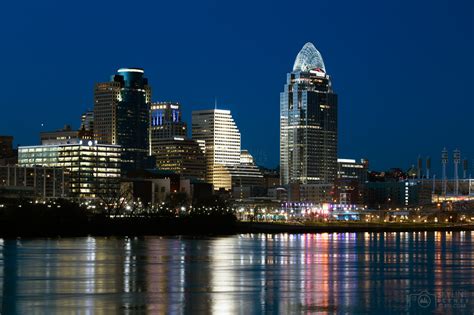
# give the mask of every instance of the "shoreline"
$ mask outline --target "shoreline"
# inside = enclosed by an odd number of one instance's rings
[[[288,233],[292,234],[315,233],[359,233],[368,232],[372,233],[399,232],[474,231],[474,224],[458,223],[373,223],[351,222],[294,224],[266,222],[243,222],[237,221],[232,217],[210,217],[181,218],[163,217],[157,218],[130,218],[108,219],[104,218],[79,222],[59,222],[54,220],[47,222],[10,222],[0,219],[0,238],[13,238],[22,237],[26,238],[51,237],[115,236],[121,237],[126,236],[219,236],[259,233],[272,234]]]
[[[241,229],[248,233],[267,233],[271,234],[280,233],[336,233],[359,232],[422,232],[445,231],[474,231],[474,224],[456,223],[443,223],[439,224],[429,223],[365,223],[359,222],[347,223],[303,224],[299,225],[295,224],[259,222],[237,222],[237,225],[241,225]]]

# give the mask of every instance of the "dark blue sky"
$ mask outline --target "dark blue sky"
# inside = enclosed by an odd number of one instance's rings
[[[0,26],[2,73],[0,77],[2,114],[0,120],[0,134],[12,134],[21,145],[37,144],[42,122],[51,131],[68,123],[78,128],[80,113],[93,106],[93,83],[108,80],[118,67],[143,67],[152,86],[154,100],[177,100],[183,104],[185,120],[190,123],[191,110],[212,107],[216,96],[220,108],[231,109],[241,132],[243,148],[248,148],[261,164],[276,166],[279,158],[279,96],[297,53],[306,41],[312,41],[321,52],[339,98],[340,157],[369,158],[373,168],[409,167],[419,154],[433,156],[433,164],[439,164],[440,149],[445,146],[451,150],[457,147],[474,162],[473,118],[474,114],[474,5],[472,0],[386,1],[311,1],[82,1],[4,1],[0,6]]]

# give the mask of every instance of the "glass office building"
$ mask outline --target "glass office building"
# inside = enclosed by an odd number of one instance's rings
[[[44,166],[47,167],[59,167],[69,171],[69,185],[68,190],[71,196],[81,198],[104,198],[117,192],[119,188],[119,181],[121,174],[120,168],[121,164],[121,147],[117,145],[110,145],[98,144],[94,141],[90,140],[86,143],[51,145],[29,146],[19,147],[18,165],[24,167]]]
[[[140,168],[149,167],[147,157],[149,153],[149,111],[151,96],[151,88],[148,84],[148,79],[144,77],[144,70],[139,68],[123,68],[118,70],[117,74],[113,75],[110,82],[99,83],[95,85],[94,98],[94,127],[95,139],[102,144],[110,144],[119,145],[123,147],[122,162],[122,167],[124,171]]]
[[[330,78],[326,71],[322,56],[312,43],[306,43],[297,56],[293,67],[293,71],[287,75],[287,81],[280,95],[280,176],[281,184],[333,184],[337,174],[337,95],[333,92]]]

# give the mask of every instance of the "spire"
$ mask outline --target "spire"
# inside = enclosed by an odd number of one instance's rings
[[[323,59],[320,53],[311,42],[307,42],[303,47],[298,54],[294,62],[293,71],[308,71],[313,69],[318,68],[326,72],[326,71]]]

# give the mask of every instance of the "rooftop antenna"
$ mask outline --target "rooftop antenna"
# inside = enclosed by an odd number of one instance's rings
[[[217,108],[217,97],[215,97],[215,111]]]

